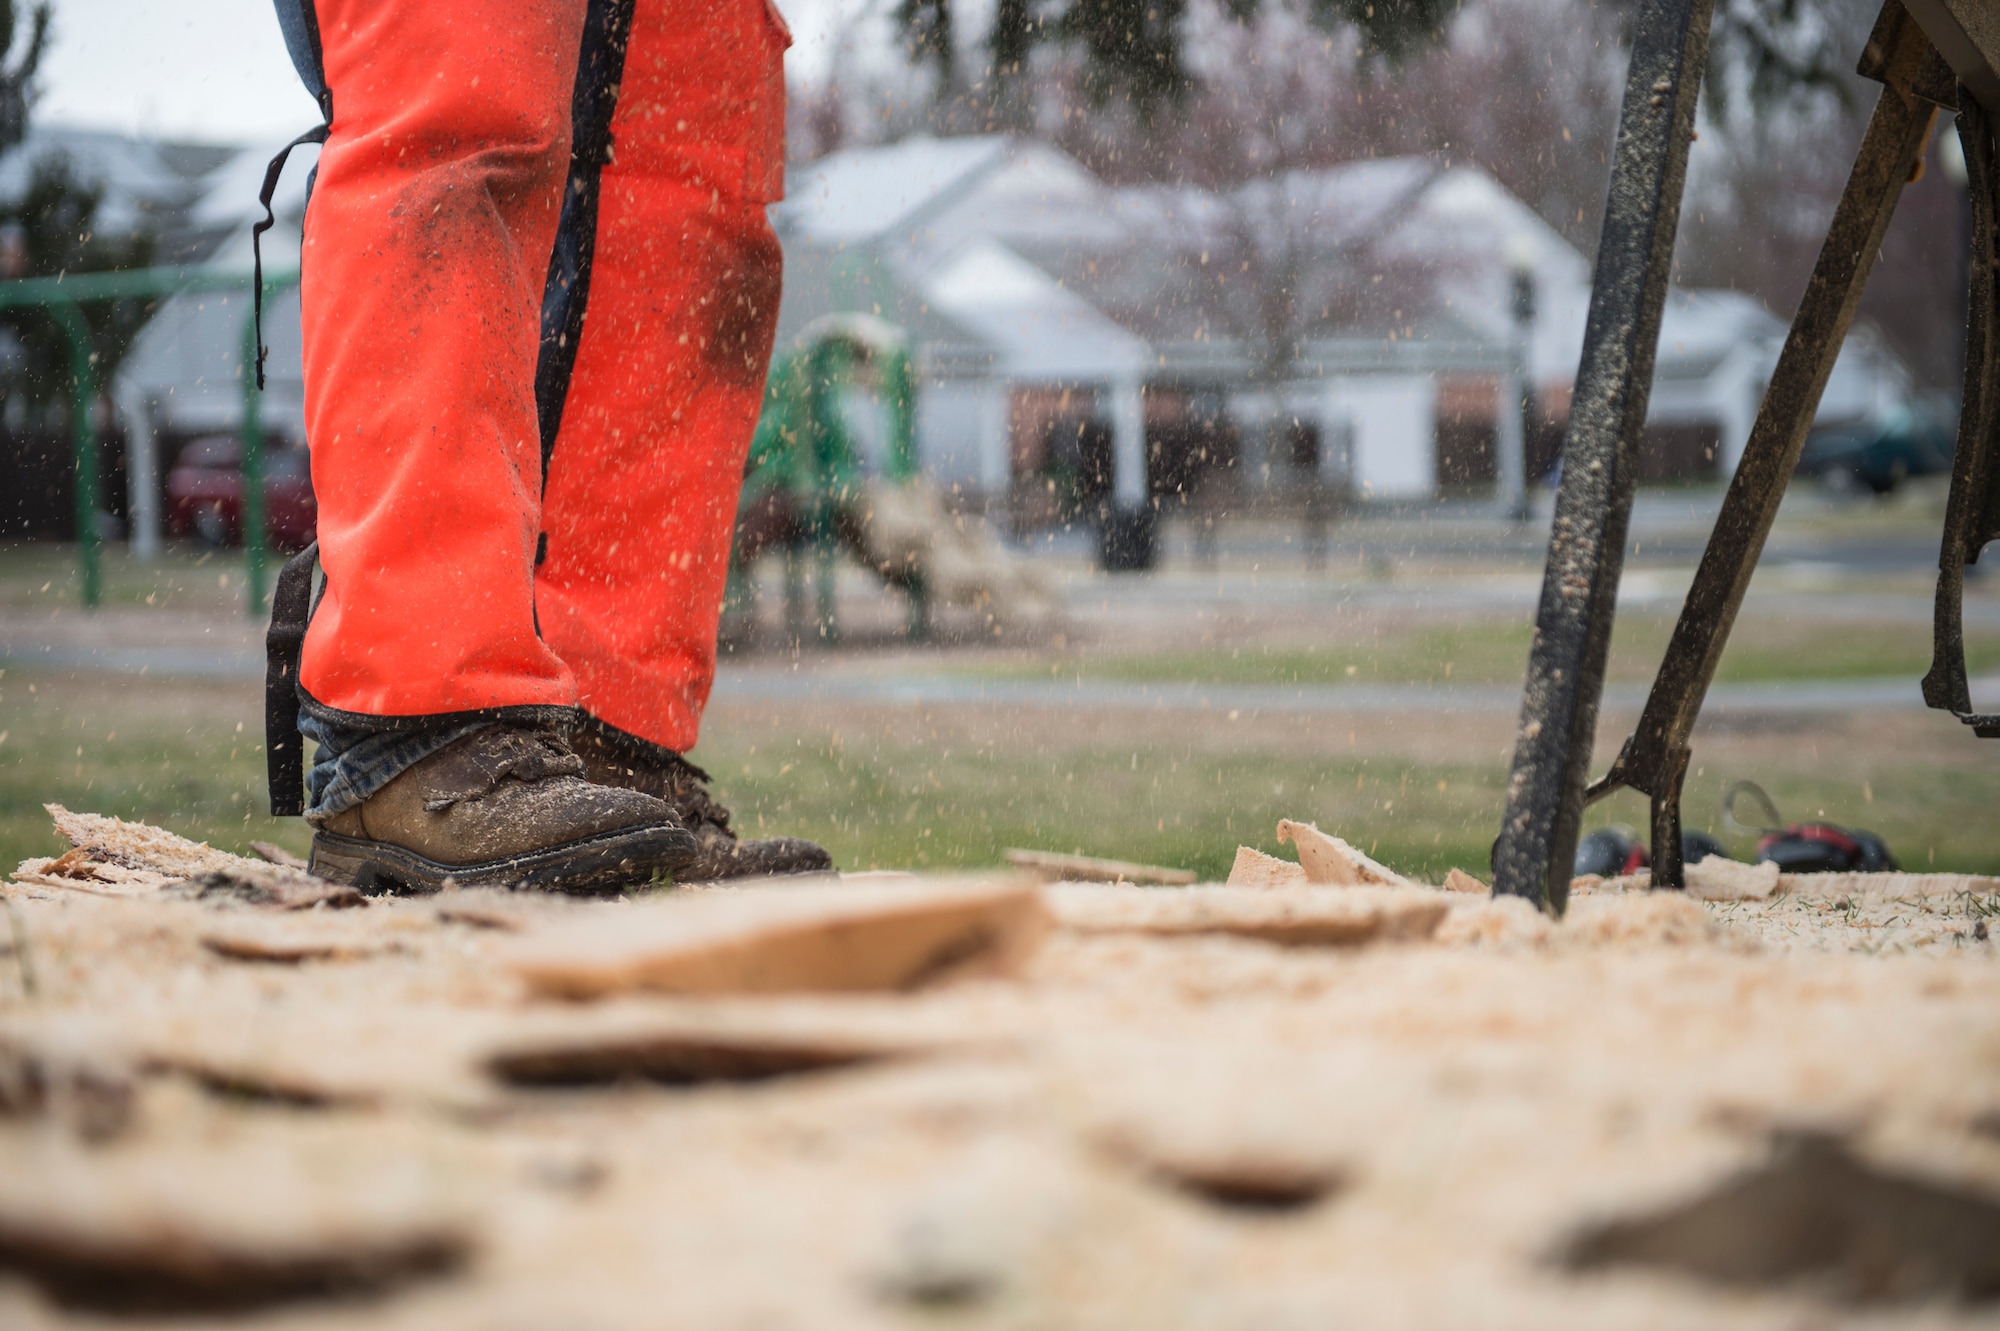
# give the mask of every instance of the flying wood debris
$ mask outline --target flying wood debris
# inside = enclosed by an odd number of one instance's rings
[[[1370,885],[1395,886],[1408,885],[1408,880],[1381,865],[1340,838],[1323,833],[1314,825],[1281,820],[1276,831],[1280,844],[1289,842],[1296,847],[1308,880],[1316,884],[1343,886]]]

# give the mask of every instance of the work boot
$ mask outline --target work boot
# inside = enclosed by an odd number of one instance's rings
[[[610,890],[681,868],[697,853],[696,839],[665,803],[639,791],[595,785],[583,778],[584,764],[557,732],[495,724],[461,738],[409,768],[359,806],[318,821],[309,861],[314,875],[365,890],[437,891],[448,878],[459,884],[539,888],[571,892]]]
[[[648,745],[599,725],[588,725],[572,739],[583,761],[585,777],[594,782],[643,792],[668,804],[693,835],[698,847],[695,857],[676,872],[677,882],[707,882],[734,878],[831,872],[833,865],[828,851],[813,842],[793,837],[741,840],[730,826],[730,813],[704,788],[711,778],[705,771],[672,751]]]

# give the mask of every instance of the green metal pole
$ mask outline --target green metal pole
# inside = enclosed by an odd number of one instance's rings
[[[836,420],[835,383],[845,357],[845,349],[830,339],[815,349],[812,355],[807,427],[812,476],[811,544],[818,604],[817,642],[822,646],[834,646],[838,641],[836,606],[835,496],[832,492],[835,481],[834,451],[841,444]]]
[[[189,268],[155,268],[0,281],[0,309],[43,308],[64,332],[71,359],[76,528],[81,577],[81,602],[87,608],[98,606],[102,597],[101,543],[96,523],[100,500],[98,441],[93,419],[98,387],[92,336],[79,308],[82,303],[101,300],[161,298],[183,292],[239,289],[249,284],[247,275],[221,270]],[[246,468],[257,468],[257,483],[246,487],[246,522],[256,534],[251,544],[251,588],[253,615],[262,612],[264,562],[260,440],[246,441]],[[246,331],[246,400],[254,391],[254,331]],[[281,290],[297,283],[296,272],[267,278],[265,291]]]
[[[906,483],[915,477],[917,471],[914,438],[914,391],[910,359],[907,349],[899,347],[886,353],[882,374],[882,391],[889,407],[891,431],[888,454],[889,479],[899,484]]]
[[[888,479],[899,485],[908,485],[917,475],[914,436],[914,388],[909,351],[899,345],[885,354],[881,373],[882,393],[890,412],[890,433],[887,462]],[[921,573],[913,573],[905,588],[909,601],[907,640],[913,643],[929,642],[931,634],[931,608],[928,582]]]
[[[242,518],[246,565],[247,613],[253,619],[261,619],[265,613],[267,542],[264,483],[263,436],[256,371],[258,347],[254,314],[245,317],[243,333],[241,451]]]
[[[96,396],[95,357],[87,324],[74,302],[61,298],[49,304],[50,313],[63,330],[69,348],[72,374],[72,429],[74,457],[76,534],[81,574],[81,603],[87,610],[99,606],[102,595],[101,551],[97,520],[99,501],[99,455],[92,410]]]

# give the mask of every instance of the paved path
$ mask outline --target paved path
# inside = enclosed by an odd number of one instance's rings
[[[794,669],[774,666],[725,667],[717,679],[716,698],[753,701],[812,701],[923,706],[1003,706],[1085,710],[1208,711],[1255,713],[1383,713],[1388,712],[1487,713],[1519,707],[1520,687],[1512,684],[1377,684],[1275,685],[992,678],[971,671],[927,671],[848,659]],[[167,677],[249,680],[263,676],[262,653],[189,647],[114,647],[0,642],[0,667]],[[1780,713],[1918,708],[1923,705],[1914,677],[1717,684],[1710,689],[1705,710]],[[1647,693],[1644,685],[1627,682],[1608,685],[1604,705],[1615,709],[1640,707]],[[2000,699],[2000,675],[1975,681],[1975,697]]]

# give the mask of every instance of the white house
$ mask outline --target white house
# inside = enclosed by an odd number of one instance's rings
[[[1543,420],[1531,466],[1550,464],[1580,354],[1590,295],[1591,265],[1562,236],[1481,170],[1412,158],[1365,161],[1258,181],[1221,195],[1183,187],[1111,188],[1048,145],[999,135],[940,140],[923,138],[836,154],[799,170],[776,217],[789,259],[781,337],[829,311],[855,309],[944,320],[934,339],[919,334],[920,456],[942,478],[998,495],[1036,460],[1035,442],[1020,435],[1047,417],[1034,404],[1054,394],[1112,427],[1121,496],[1143,492],[1126,465],[1143,451],[1157,469],[1168,456],[1163,423],[1192,401],[1226,414],[1242,445],[1228,460],[1245,486],[1272,479],[1286,430],[1316,429],[1319,465],[1369,497],[1416,498],[1491,479],[1498,387],[1521,358]],[[1727,474],[1741,454],[1785,329],[1767,309],[1740,292],[1674,290],[1665,316],[1645,455],[1648,479]],[[1864,414],[1908,395],[1908,375],[1864,332],[1842,354],[1821,413],[1828,418]],[[966,300],[984,282],[1024,303],[1004,326],[974,313]],[[1531,276],[1535,311],[1524,342],[1513,317],[1517,272]]]
[[[1111,488],[1122,505],[1226,471],[1245,488],[1277,483],[1304,457],[1363,496],[1405,500],[1490,481],[1499,385],[1522,354],[1545,423],[1530,454],[1544,466],[1566,411],[1589,299],[1590,264],[1557,233],[1480,169],[1411,158],[1374,160],[1260,180],[1223,194],[1182,187],[1113,188],[1048,144],[1005,136],[969,136],[849,150],[797,168],[773,217],[787,251],[780,345],[824,313],[876,312],[909,330],[916,348],[919,463],[958,492],[997,501],[1034,491],[1055,447],[1092,422],[1109,437]],[[1739,456],[1785,329],[1765,308],[1738,292],[1674,291],[1659,348],[1648,457],[1661,474],[1727,474]],[[166,302],[122,365],[112,393],[131,431],[169,438],[234,427],[240,416],[244,297],[188,294]],[[201,159],[88,134],[65,146],[76,164],[105,172],[118,213],[169,219],[180,252],[233,271],[247,270],[257,188],[273,144]],[[1843,353],[1821,411],[1830,418],[1870,414],[1908,396],[1909,377],[1880,343],[1861,331]],[[267,431],[303,434],[296,294],[286,293],[265,312],[269,386],[259,407]],[[264,239],[267,271],[295,269],[313,153],[298,150],[275,199],[279,225]],[[1515,273],[1532,273],[1536,311],[1524,345],[1513,320]],[[26,149],[0,161],[0,193],[26,185]]]

